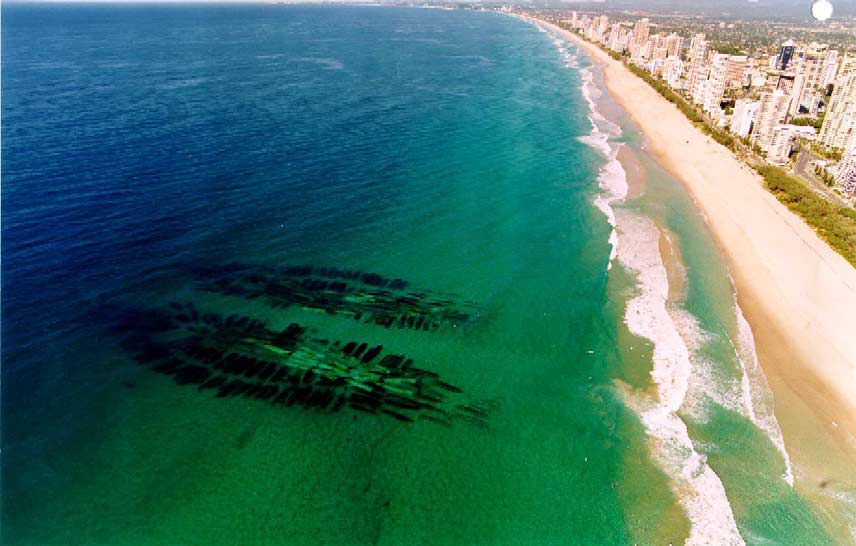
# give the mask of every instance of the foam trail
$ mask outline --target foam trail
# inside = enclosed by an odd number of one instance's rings
[[[739,330],[738,344],[735,348],[743,371],[741,383],[744,403],[749,417],[756,426],[765,432],[783,456],[786,467],[784,478],[790,486],[794,486],[794,476],[792,464],[786,449],[782,432],[773,410],[773,398],[764,374],[758,362],[753,333],[739,305],[735,300],[735,307]]]
[[[599,171],[597,180],[602,192],[592,202],[606,217],[612,229],[609,238],[611,249],[607,269],[610,270],[617,254],[618,237],[615,230],[616,222],[612,203],[623,200],[628,192],[628,187],[626,173],[621,163],[617,159],[618,147],[609,144],[609,138],[621,135],[620,127],[605,118],[597,109],[596,99],[602,94],[594,82],[593,72],[589,66],[579,70],[583,83],[581,87],[582,94],[589,107],[589,120],[592,126],[592,133],[578,139],[598,151],[606,158],[607,162]],[[562,48],[568,42],[553,34],[553,43],[562,54],[566,66],[570,68],[578,68],[577,55],[571,53],[570,48]],[[541,25],[534,23],[541,29]]]
[[[627,393],[625,398],[629,406],[639,414],[648,435],[654,457],[671,478],[670,485],[692,524],[686,545],[745,545],[738,529],[722,483],[702,455],[696,452],[685,425],[676,413],[684,402],[688,388],[691,365],[689,352],[666,308],[669,288],[665,267],[659,253],[659,231],[651,219],[624,209],[614,210],[612,204],[625,198],[629,190],[625,170],[616,157],[621,145],[610,145],[610,138],[621,135],[620,127],[606,119],[598,110],[596,101],[603,94],[595,83],[592,68],[586,67],[579,70],[583,82],[581,92],[588,106],[592,132],[578,140],[599,151],[607,160],[598,175],[598,182],[603,191],[593,202],[605,214],[613,229],[609,239],[612,246],[609,268],[615,258],[627,269],[637,274],[639,294],[628,302],[624,320],[631,332],[653,342],[654,348],[652,376],[658,388],[657,401]]]
[[[782,478],[793,487],[794,476],[790,458],[785,448],[784,440],[773,410],[773,399],[762,370],[758,364],[751,330],[735,301],[735,312],[738,320],[739,336],[737,345],[727,338],[734,348],[737,361],[741,367],[740,380],[735,379],[723,372],[717,372],[717,366],[702,356],[704,347],[714,336],[700,327],[695,316],[681,309],[674,308],[669,311],[690,352],[691,370],[690,383],[682,411],[701,421],[705,421],[711,402],[744,416],[765,433],[783,457],[785,469]]]
[[[595,85],[591,68],[587,67],[580,70],[583,82],[581,89],[584,98],[589,106],[590,113],[588,117],[592,127],[592,132],[578,140],[597,150],[607,159],[607,163],[599,170],[598,181],[602,193],[594,199],[594,204],[606,217],[612,228],[609,239],[611,250],[607,269],[611,269],[613,262],[617,256],[619,240],[616,231],[616,220],[612,203],[623,200],[628,192],[628,187],[626,173],[622,165],[617,159],[617,155],[619,147],[610,145],[609,140],[611,136],[617,136],[621,134],[620,127],[604,118],[597,110],[595,99],[599,96],[600,92]]]
[[[621,208],[616,213],[619,238],[618,260],[623,266],[637,275],[638,294],[627,303],[625,322],[632,333],[651,341],[654,345],[652,377],[657,386],[657,399],[628,392],[625,397],[629,407],[637,411],[648,434],[653,456],[669,475],[674,493],[685,510],[692,525],[686,545],[745,545],[739,532],[722,483],[702,455],[696,452],[684,422],[675,414],[685,401],[691,372],[690,353],[667,309],[669,285],[666,270],[659,252],[660,231],[648,217]]]

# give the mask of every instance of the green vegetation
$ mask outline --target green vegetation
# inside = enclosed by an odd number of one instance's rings
[[[815,165],[814,170],[816,177],[821,180],[822,183],[828,187],[832,187],[834,182],[834,178],[830,172],[826,169],[821,167],[820,165]]]
[[[843,154],[841,150],[837,149],[831,150],[819,145],[816,143],[811,143],[810,148],[813,153],[818,156],[829,160],[838,161],[842,159]]]
[[[652,86],[655,90],[670,102],[676,105],[683,114],[694,123],[703,123],[705,118],[681,95],[669,87],[666,83],[650,74],[647,70],[628,63],[625,63],[629,70]],[[617,59],[621,60],[620,55]]]
[[[747,52],[743,48],[729,44],[721,42],[713,42],[710,48],[720,53],[732,55],[747,55]]]
[[[764,179],[766,188],[781,202],[801,217],[836,251],[856,267],[856,211],[830,203],[783,170],[774,166],[764,165],[756,169]]]
[[[810,117],[797,117],[790,120],[790,124],[800,126],[810,126],[815,128],[819,130],[822,126],[823,121],[823,117],[816,118]]]

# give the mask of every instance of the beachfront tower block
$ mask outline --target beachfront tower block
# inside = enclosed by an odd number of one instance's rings
[[[838,173],[836,177],[836,182],[842,186],[845,192],[850,195],[856,195],[856,139],[853,139],[849,148],[843,155],[842,159],[838,167]]]
[[[820,143],[830,149],[847,150],[853,142],[856,131],[856,72],[839,77],[836,81],[826,112],[820,135]]]
[[[635,23],[633,32],[635,39],[635,44],[640,47],[647,43],[649,36],[649,18],[643,18]]]
[[[706,86],[704,90],[703,106],[703,110],[709,114],[719,113],[720,107],[726,87],[728,62],[729,58],[727,54],[717,53],[711,56],[710,69],[710,75]]]
[[[757,116],[760,102],[748,99],[739,99],[736,102],[730,128],[732,133],[740,137],[748,137],[750,133]]]
[[[774,128],[778,125],[784,123],[787,115],[790,102],[790,95],[779,89],[773,92],[768,92],[762,93],[755,122],[750,137],[753,144],[757,144],[764,152],[768,152],[772,141]]]

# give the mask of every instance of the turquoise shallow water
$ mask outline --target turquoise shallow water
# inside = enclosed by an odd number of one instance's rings
[[[694,523],[672,482],[676,470],[658,458],[627,389],[650,390],[654,344],[628,333],[624,308],[642,284],[616,260],[608,273],[611,225],[593,204],[605,158],[580,138],[592,132],[579,66],[567,66],[574,50],[524,22],[497,14],[389,8],[247,6],[3,6],[4,226],[3,297],[3,542],[13,544],[534,544],[614,544],[682,542]],[[293,322],[311,329],[301,342],[335,366],[347,361],[342,348],[351,339],[400,355],[463,392],[436,390],[453,416],[446,425],[413,414],[413,422],[346,406],[337,412],[271,403],[258,392],[221,397],[141,358],[127,340],[159,320],[117,321],[131,309],[169,310],[171,301],[220,318],[234,313],[261,321],[277,335]],[[780,478],[785,464],[772,442],[739,411],[704,401],[707,412],[685,412],[690,434],[721,480],[744,540],[800,536],[803,544],[825,543],[811,510]],[[738,332],[728,274],[683,190],[641,154],[648,177],[644,196],[615,206],[654,220],[680,241],[687,291],[676,303],[695,318],[712,339],[698,350],[724,372],[705,385],[726,390],[742,375],[730,342]],[[389,327],[316,305],[273,306],[273,286],[291,282],[282,268],[289,264],[372,273],[408,283],[406,288],[384,281],[396,299],[414,291],[468,314],[427,329]],[[225,291],[215,280],[233,278],[236,263],[262,276],[263,296]],[[344,279],[365,298],[348,308],[362,309],[376,278]],[[640,140],[626,120],[617,119],[625,133],[612,139],[638,150]],[[201,318],[192,326],[205,343],[218,338]],[[338,296],[319,270],[325,300]],[[454,399],[479,414],[452,408]]]

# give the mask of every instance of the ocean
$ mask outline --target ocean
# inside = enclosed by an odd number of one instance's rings
[[[7,544],[786,544],[830,544],[823,513],[799,493],[748,324],[742,317],[725,263],[687,192],[646,154],[644,137],[602,90],[601,76],[577,47],[537,25],[498,13],[385,7],[250,5],[2,5],[2,346],[2,543]]]

